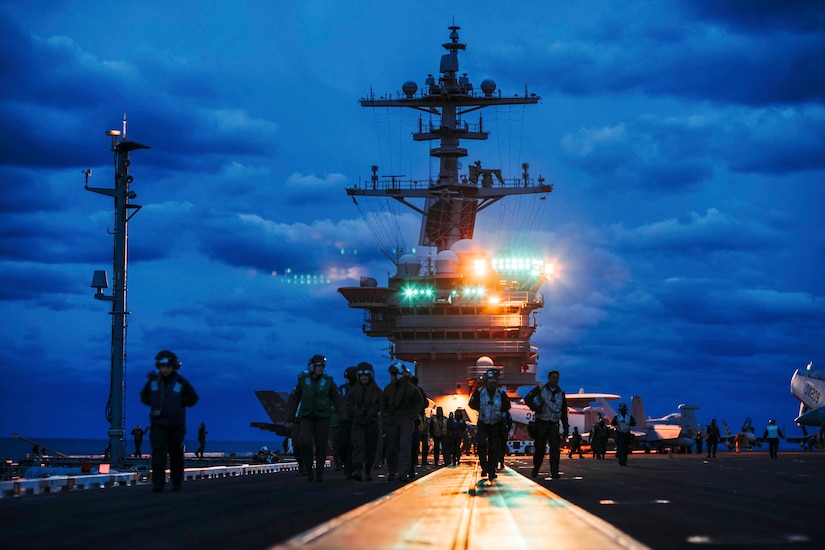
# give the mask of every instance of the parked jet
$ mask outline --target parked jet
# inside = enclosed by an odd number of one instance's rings
[[[285,424],[287,420],[289,394],[286,392],[278,392],[268,390],[254,391],[269,417],[272,421],[271,423],[261,422],[251,422],[249,426],[273,432],[278,435],[284,437],[290,437],[292,428],[286,428]]]
[[[760,447],[764,440],[756,435],[755,430],[752,424],[752,419],[748,416],[744,421],[741,430],[736,434],[732,434],[725,420],[723,420],[724,435],[720,440],[731,450],[736,446],[737,438],[740,450],[752,450],[753,446]]]
[[[799,416],[794,420],[798,425],[820,427],[820,435],[825,429],[825,371],[816,371],[813,367],[813,362],[809,362],[805,369],[797,369],[791,379],[790,386],[791,392],[800,402]]]
[[[647,418],[641,396],[632,396],[631,401],[631,414],[638,424],[632,429],[636,442],[642,445],[648,450],[652,448],[661,449],[668,447],[683,447],[687,448],[695,444],[697,435],[701,428],[697,420],[695,412],[699,406],[681,404],[678,406],[679,412],[675,412],[660,418]]]
[[[572,433],[573,426],[578,427],[580,433],[586,438],[592,426],[598,419],[600,413],[606,417],[608,421],[616,414],[608,402],[618,400],[620,396],[615,394],[597,393],[586,393],[581,388],[578,393],[567,393],[569,428]],[[508,438],[512,440],[526,440],[531,439],[527,433],[527,424],[533,419],[535,414],[524,402],[523,398],[533,386],[523,386],[515,389],[507,388],[507,392],[511,402],[510,414],[513,422]],[[469,396],[456,394],[436,397],[434,401],[434,406],[441,406],[446,414],[461,408],[464,412],[469,424],[475,424],[477,420],[477,413],[468,407]]]

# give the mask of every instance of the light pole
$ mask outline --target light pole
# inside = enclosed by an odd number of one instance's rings
[[[150,147],[126,139],[126,120],[124,115],[122,132],[118,130],[110,130],[106,132],[111,138],[115,165],[114,188],[97,188],[88,186],[88,180],[91,175],[91,169],[86,172],[86,190],[113,197],[115,205],[114,252],[113,268],[114,280],[112,296],[105,295],[102,290],[109,287],[105,271],[94,271],[91,287],[97,289],[94,298],[112,302],[111,369],[110,394],[107,415],[110,425],[108,433],[110,458],[112,465],[121,465],[125,463],[124,423],[125,419],[125,372],[127,317],[127,274],[128,252],[128,222],[142,206],[128,203],[137,196],[130,188],[133,178],[129,173],[130,159],[130,152],[137,149],[145,149]]]

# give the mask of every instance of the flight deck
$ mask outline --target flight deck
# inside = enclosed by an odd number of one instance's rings
[[[614,459],[600,460],[562,457],[562,479],[549,479],[546,467],[537,479],[530,478],[531,456],[509,456],[493,484],[479,481],[477,466],[469,456],[457,468],[421,468],[419,478],[411,483],[386,482],[386,469],[373,470],[374,482],[355,482],[329,467],[323,483],[309,482],[296,471],[284,470],[235,476],[187,476],[181,492],[152,493],[149,483],[65,490],[0,499],[0,548],[4,550],[50,548],[222,548],[245,549],[286,548],[502,548],[590,548],[721,549],[744,548],[803,550],[825,548],[825,505],[820,497],[825,489],[825,452],[780,452],[778,460],[771,460],[766,452],[721,452],[715,460],[696,455],[631,454],[627,467],[620,467]]]

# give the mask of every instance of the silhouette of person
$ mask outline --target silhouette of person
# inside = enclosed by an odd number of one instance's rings
[[[558,370],[551,370],[548,374],[547,383],[542,386],[538,386],[529,392],[525,398],[527,405],[536,413],[535,420],[536,429],[535,446],[531,476],[537,479],[545,454],[548,443],[550,448],[549,457],[551,478],[556,479],[561,478],[559,474],[561,442],[567,438],[569,432],[568,409],[565,392],[558,385],[560,374]],[[559,431],[560,426],[563,432],[561,437]]]
[[[131,434],[134,438],[135,452],[134,456],[138,458],[142,458],[141,445],[142,447],[143,438],[145,433],[139,423],[131,432]]]
[[[390,383],[385,386],[382,396],[382,421],[385,438],[384,452],[388,466],[388,474],[387,481],[393,481],[397,479],[402,482],[411,480],[410,470],[414,472],[412,461],[412,441],[417,422],[424,403],[421,392],[410,380],[411,374],[404,364],[394,362],[388,369],[391,379]]]
[[[775,419],[771,419],[766,427],[763,438],[767,440],[769,444],[770,457],[774,459],[778,458],[779,437],[780,438],[784,439],[784,435],[777,425]]]
[[[611,423],[615,430],[614,436],[616,444],[616,454],[618,462],[620,466],[626,466],[630,443],[632,438],[631,427],[635,426],[636,422],[633,416],[628,413],[626,404],[622,402],[619,406],[619,413],[612,419]]]
[[[331,420],[334,412],[341,412],[343,404],[333,377],[325,374],[326,358],[321,355],[313,355],[308,362],[308,373],[301,375],[295,388],[296,398],[287,417],[294,418],[296,414],[300,417],[300,442],[302,459],[305,463],[308,481],[322,481],[328,447]],[[315,468],[313,472],[313,457],[315,461]],[[287,422],[286,426],[291,427],[291,422]]]
[[[147,375],[148,379],[140,394],[142,403],[150,407],[150,441],[152,449],[152,476],[153,492],[162,492],[164,488],[167,457],[169,458],[170,476],[173,491],[180,491],[182,487],[184,464],[183,442],[186,431],[186,408],[194,406],[198,400],[198,396],[191,384],[177,372],[181,364],[174,352],[163,350],[155,356],[155,365],[159,372],[151,372]]]
[[[714,457],[715,459],[718,445],[720,441],[720,431],[715,419],[712,419],[706,430],[707,438],[707,458]]]
[[[584,457],[581,449],[582,437],[578,430],[578,427],[574,427],[572,433],[570,437],[570,449],[568,455],[570,459],[574,454],[578,453],[580,459]]]
[[[483,383],[473,393],[469,401],[468,406],[479,412],[476,433],[479,462],[482,469],[482,477],[487,476],[491,481],[497,477],[496,470],[502,449],[502,440],[507,437],[504,417],[504,413],[510,409],[510,402],[507,396],[498,386],[498,371],[491,369],[484,374]]]
[[[203,459],[203,454],[205,449],[206,437],[207,433],[205,423],[201,423],[198,429],[197,439],[199,443],[199,447],[195,454],[197,456]]]

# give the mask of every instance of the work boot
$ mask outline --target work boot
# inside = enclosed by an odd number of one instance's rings
[[[371,469],[368,467],[366,467],[365,472],[365,481],[372,481],[371,473]]]
[[[358,470],[354,470],[351,475],[351,479],[353,479],[357,481],[362,481],[361,471],[359,468]]]
[[[396,473],[390,473],[387,478],[387,481],[390,482],[395,481],[396,477]]]
[[[323,481],[323,468],[317,468],[316,471],[316,476],[315,474],[316,481],[321,482]]]
[[[310,482],[312,482],[314,478],[312,469],[311,468],[307,470],[307,480]]]
[[[538,476],[539,471],[539,467],[535,466],[534,466],[531,473],[531,477],[535,480]]]

